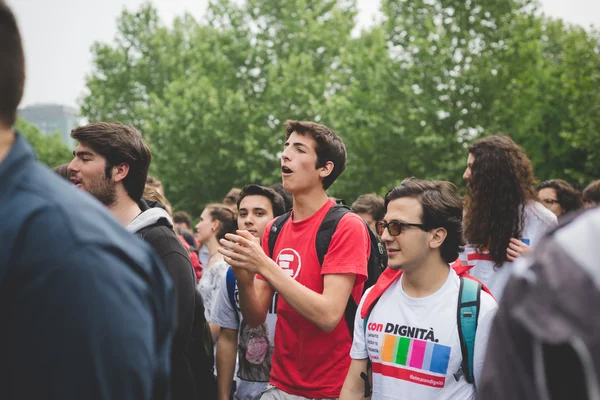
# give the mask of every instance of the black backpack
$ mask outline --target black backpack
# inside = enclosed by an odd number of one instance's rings
[[[345,214],[353,211],[345,205],[334,205],[327,213],[320,225],[316,237],[316,248],[319,264],[322,266],[324,258],[327,253],[330,242],[339,222]],[[369,234],[371,248],[367,266],[367,279],[364,284],[363,293],[369,288],[374,285],[381,274],[387,266],[387,253],[379,238],[368,226],[365,221],[365,227]],[[275,220],[269,232],[268,243],[269,252],[272,259],[275,245],[282,228],[289,218],[292,212],[288,212]],[[353,336],[354,328],[354,320],[358,305],[350,295],[345,311],[345,317],[351,336]]]

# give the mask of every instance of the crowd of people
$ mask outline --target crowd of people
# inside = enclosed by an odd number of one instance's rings
[[[557,178],[536,184],[532,165],[523,149],[508,136],[488,136],[475,141],[465,152],[465,196],[453,183],[407,177],[381,197],[373,193],[361,195],[349,207],[326,192],[346,168],[347,152],[341,136],[320,123],[286,120],[281,157],[281,182],[266,187],[252,182],[229,191],[220,203],[206,204],[196,223],[184,210],[172,209],[160,180],[148,174],[153,155],[139,130],[117,122],[95,122],[74,129],[71,135],[77,143],[72,161],[51,171],[37,162],[32,147],[13,129],[25,82],[25,61],[17,24],[8,6],[0,0],[0,238],[0,314],[4,323],[0,333],[0,399],[269,399],[557,399],[561,398],[598,399],[600,391],[600,357],[595,300],[600,299],[597,238],[600,233],[600,179],[583,190]]]

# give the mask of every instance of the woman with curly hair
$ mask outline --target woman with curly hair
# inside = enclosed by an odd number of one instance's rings
[[[558,217],[560,217],[566,213],[580,209],[583,207],[583,201],[581,193],[566,181],[559,179],[555,179],[553,180],[547,180],[536,186],[539,200],[543,205],[551,211]]]
[[[466,170],[463,177],[467,182],[467,194],[465,200],[464,232],[467,245],[461,257],[462,262],[472,266],[471,274],[487,285],[497,299],[501,296],[503,288],[508,278],[507,265],[529,251],[529,246],[533,246],[549,228],[557,224],[556,216],[537,201],[537,195],[533,184],[534,180],[532,164],[521,147],[508,136],[490,136],[479,140],[469,147],[469,153]]]

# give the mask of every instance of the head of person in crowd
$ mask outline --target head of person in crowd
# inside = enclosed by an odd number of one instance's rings
[[[170,203],[163,194],[153,187],[146,185],[143,193],[142,198],[148,202],[161,208],[163,208],[172,216],[172,209]]]
[[[291,210],[293,206],[293,199],[292,195],[288,191],[284,189],[283,184],[278,182],[271,185],[270,187],[274,190],[283,198],[285,206],[285,212],[287,212]]]
[[[157,178],[151,175],[148,175],[146,179],[146,185],[151,187],[155,189],[161,193],[162,194],[164,194],[164,188],[162,182]]]
[[[376,229],[375,224],[384,218],[385,212],[384,199],[373,193],[371,194],[364,194],[358,197],[351,207],[353,212],[359,215],[369,226],[374,232]]]
[[[192,221],[190,215],[184,211],[178,211],[173,214],[173,220],[176,227],[182,230],[189,231],[187,232],[192,232]]]
[[[241,190],[241,189],[237,188],[233,187],[235,188],[230,189],[228,193],[225,196],[223,200],[223,204],[232,210],[234,213],[237,212],[237,205],[239,198]]]
[[[71,179],[70,178],[68,171],[68,163],[60,165],[59,165],[53,168],[53,171],[58,175],[62,177],[67,180]]]
[[[346,168],[346,148],[341,138],[328,127],[312,122],[295,121],[289,120],[285,124],[286,142],[281,156],[283,187],[293,195],[310,194],[317,188],[322,191],[327,190]]]
[[[2,55],[2,61],[0,65],[0,127],[1,137],[3,141],[12,141],[13,136],[12,127],[15,123],[17,118],[17,109],[23,94],[25,82],[25,60],[21,38],[14,16],[3,0],[0,0],[0,10],[2,18],[0,26],[0,55]],[[4,132],[11,134],[4,135]]]
[[[203,210],[199,220],[195,227],[197,233],[196,238],[200,242],[207,245],[209,251],[210,257],[207,267],[210,267],[215,257],[219,258],[217,251],[220,245],[219,240],[224,238],[227,233],[234,233],[237,228],[236,219],[236,215],[230,208],[223,204],[207,204]]]
[[[554,179],[552,180],[547,180],[536,186],[539,201],[547,208],[559,217],[569,212],[577,210],[583,207],[582,194],[566,181],[559,179]]]
[[[71,136],[79,142],[73,153],[75,158],[69,163],[68,168],[71,182],[81,189],[87,191],[108,207],[116,206],[119,200],[128,198],[135,202],[139,201],[143,196],[151,158],[151,153],[141,134],[135,128],[118,123],[96,122],[73,130]]]
[[[592,208],[600,206],[600,180],[596,180],[591,183],[584,189],[583,194],[583,201],[586,208]]]
[[[391,269],[400,269],[411,272],[424,265],[430,265],[442,262],[447,264],[456,260],[464,245],[462,219],[462,200],[455,185],[445,181],[429,181],[412,178],[407,178],[400,185],[390,190],[385,197],[385,208],[386,212],[383,220],[376,223],[377,231],[386,247],[388,255],[388,264]]]
[[[509,136],[489,136],[479,140],[469,147],[467,166],[463,177],[467,182],[467,194],[465,198],[465,237],[467,242],[482,249],[487,248],[492,261],[498,268],[506,259],[506,254],[511,238],[520,236],[523,226],[521,211],[522,206],[537,199],[537,194],[534,188],[534,179],[532,163],[523,150]]]
[[[285,213],[285,206],[283,198],[274,190],[268,187],[261,186],[254,184],[245,185],[241,191],[237,207],[238,207],[237,220],[238,228],[249,231],[252,235],[260,239],[264,232],[266,226],[272,219]]]

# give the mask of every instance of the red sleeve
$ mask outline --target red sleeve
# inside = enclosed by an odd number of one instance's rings
[[[370,240],[366,225],[360,217],[352,213],[347,213],[339,222],[330,243],[327,254],[325,256],[321,273],[322,275],[329,274],[352,273],[357,275],[356,285],[361,284],[367,279],[367,264],[370,253]]]

